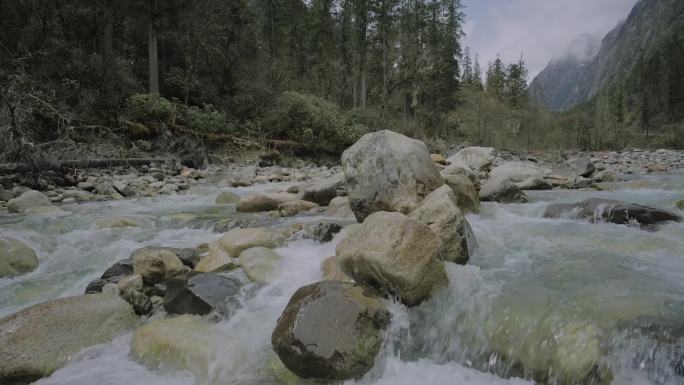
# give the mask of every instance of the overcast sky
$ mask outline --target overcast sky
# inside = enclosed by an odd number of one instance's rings
[[[470,47],[473,52],[480,54],[480,61],[484,70],[488,61],[494,60],[498,52],[504,61],[509,62],[517,60],[522,50],[530,72],[530,80],[545,67],[549,60],[563,55],[564,51],[579,35],[586,34],[596,35],[601,38],[621,20],[625,19],[637,0],[464,0],[466,18],[464,29],[466,34],[465,45]]]

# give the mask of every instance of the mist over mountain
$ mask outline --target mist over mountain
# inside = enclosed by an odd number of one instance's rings
[[[622,21],[602,39],[598,48],[591,37],[582,36],[568,48],[566,55],[552,60],[542,72],[532,81],[530,89],[533,96],[546,107],[555,111],[565,111],[591,98],[606,86],[627,76],[640,60],[645,60],[661,49],[663,44],[684,30],[684,15],[682,10],[684,6],[680,0],[641,0],[633,8],[626,20]]]

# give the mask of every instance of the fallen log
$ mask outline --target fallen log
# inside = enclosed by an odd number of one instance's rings
[[[0,164],[0,174],[9,174],[27,172],[35,172],[51,170],[59,170],[81,168],[81,169],[96,168],[104,168],[122,166],[135,166],[148,165],[152,163],[163,163],[171,161],[176,162],[175,158],[109,158],[107,159],[66,160],[58,161],[41,161],[30,163],[14,163]]]

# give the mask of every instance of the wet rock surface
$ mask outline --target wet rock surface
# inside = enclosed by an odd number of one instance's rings
[[[389,322],[389,314],[382,301],[365,293],[361,287],[348,283],[325,281],[302,287],[293,295],[279,319],[271,339],[274,350],[286,367],[300,377],[325,380],[345,380],[361,377],[371,369],[382,344],[382,332]]]
[[[596,222],[603,221],[618,224],[628,224],[636,222],[638,225],[645,226],[654,225],[669,221],[681,221],[682,217],[674,213],[659,209],[631,203],[627,203],[613,200],[596,198],[592,198],[581,202],[573,204],[555,204],[548,206],[544,214],[544,218],[557,218],[561,217],[574,218],[581,218]]]
[[[343,270],[359,284],[399,297],[407,306],[414,306],[431,297],[433,291],[448,284],[446,273],[439,257],[441,242],[436,233],[425,224],[399,213],[389,212],[379,212],[369,216],[366,220],[356,231],[351,232],[337,245],[336,252]]]
[[[27,383],[48,375],[68,362],[74,354],[89,346],[110,341],[115,336],[133,327],[137,320],[130,305],[116,295],[102,294],[92,294],[53,300],[32,306],[0,320],[0,383]]]
[[[189,272],[168,281],[167,284],[166,294],[164,298],[164,307],[166,311],[172,314],[184,314],[205,315],[218,308],[225,305],[229,301],[233,300],[239,292],[242,285],[238,280],[220,275],[211,273]]]

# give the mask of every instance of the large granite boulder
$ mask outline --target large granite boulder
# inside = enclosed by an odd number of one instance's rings
[[[348,232],[346,237],[337,245],[336,252],[343,270],[359,284],[380,290],[391,295],[397,295],[407,306],[414,306],[429,298],[437,288],[448,285],[447,277],[440,257],[441,242],[439,236],[426,225],[414,219],[397,212],[378,212],[368,217],[360,227]]]
[[[363,222],[370,214],[380,211],[395,211],[408,214],[431,192],[444,184],[436,166],[432,161],[426,145],[422,142],[388,130],[383,130],[365,135],[356,143],[342,154],[341,162],[346,179],[346,185],[351,207],[358,221]]]
[[[481,201],[489,202],[510,203],[523,203],[527,201],[527,198],[524,192],[514,183],[510,179],[503,177],[493,177],[486,181],[480,190],[479,197]]]
[[[238,228],[230,231],[219,239],[220,248],[231,256],[237,258],[242,251],[254,247],[263,246],[261,247],[275,248],[280,246],[285,242],[285,238],[281,233],[275,232],[265,228]]]
[[[52,202],[46,195],[34,190],[30,190],[23,193],[19,196],[10,200],[9,201],[7,207],[9,212],[16,213],[24,213],[28,211],[34,210],[40,207],[52,206]]]
[[[681,221],[682,217],[674,213],[664,210],[632,203],[627,203],[613,200],[596,198],[591,198],[578,203],[566,204],[553,204],[548,206],[544,214],[544,218],[558,218],[562,217],[571,218],[582,218],[594,221],[603,221],[618,224],[628,224],[635,223],[642,226],[655,225],[663,222],[672,221]]]
[[[188,315],[183,315],[173,318],[156,320],[146,324],[135,331],[131,345],[131,356],[137,361],[154,369],[161,367],[170,368],[179,371],[187,371],[203,380],[209,379],[211,366],[217,357],[217,352],[221,342],[231,337],[221,332],[211,323],[198,316]]]
[[[232,301],[236,298],[242,285],[238,280],[212,273],[190,272],[176,277],[167,282],[166,294],[164,298],[164,307],[166,311],[172,314],[186,314],[205,315],[216,309],[221,311],[223,306]]]
[[[459,175],[464,176],[470,180],[478,191],[480,187],[480,182],[478,174],[471,169],[467,166],[462,164],[451,164],[440,171],[440,175],[446,180],[449,176],[454,175]]]
[[[538,178],[543,178],[547,170],[534,163],[522,162],[507,162],[492,169],[489,175],[489,179],[499,180],[506,178],[511,180],[512,182],[517,183],[525,181],[525,180],[533,177]]]
[[[464,164],[474,171],[479,172],[486,172],[492,164],[496,157],[496,149],[489,147],[466,147],[457,152],[456,154],[448,158],[447,161],[452,164]]]
[[[441,246],[439,252],[441,259],[460,264],[466,264],[469,260],[468,236],[472,236],[470,233],[470,227],[458,206],[456,196],[450,187],[445,185],[436,190],[426,197],[424,201],[410,214],[410,218],[414,219],[429,226],[439,237],[441,241]]]
[[[371,369],[382,344],[382,331],[388,325],[390,317],[382,301],[365,293],[363,288],[350,283],[324,281],[302,287],[294,294],[280,317],[272,334],[272,347],[285,366],[299,377],[323,380],[343,380],[360,378]]]
[[[135,274],[140,274],[146,284],[151,285],[165,281],[188,270],[174,249],[151,247],[145,247],[135,251],[131,256],[133,263],[133,269]]]
[[[461,174],[452,174],[444,176],[444,179],[446,183],[451,189],[455,195],[457,206],[465,213],[479,213],[480,209],[480,202],[478,192],[475,186],[469,178]]]
[[[28,273],[36,269],[39,263],[37,256],[34,250],[22,242],[12,237],[0,236],[0,278],[13,277]]]
[[[132,328],[138,321],[130,305],[117,295],[105,294],[92,294],[53,300],[32,306],[9,316],[0,319],[0,384],[27,383],[48,375],[66,364],[77,353],[87,347],[109,341],[114,337]]]

